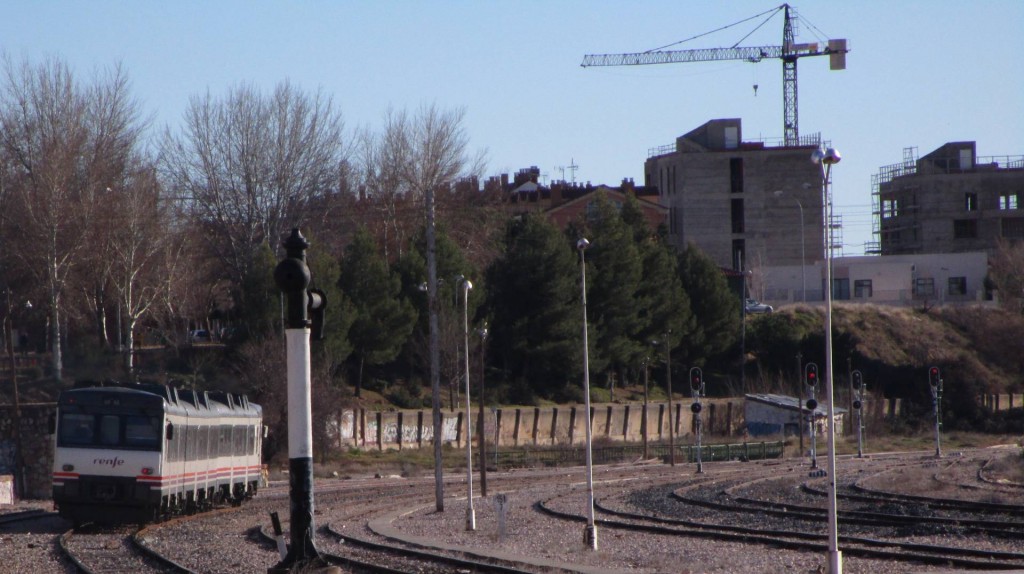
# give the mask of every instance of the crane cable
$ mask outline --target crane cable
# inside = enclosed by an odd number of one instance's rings
[[[782,5],[778,7],[747,18],[734,23],[682,40],[659,47],[648,50],[642,53],[649,53],[663,50],[667,48],[693,40],[701,37],[709,35],[763,16],[767,14],[771,14],[768,19],[786,6]],[[759,27],[765,23],[763,22],[758,26]]]

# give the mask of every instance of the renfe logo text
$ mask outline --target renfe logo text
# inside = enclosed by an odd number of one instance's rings
[[[112,458],[97,458],[93,460],[93,464],[98,465],[108,465],[114,468],[124,464],[124,460],[117,457]]]

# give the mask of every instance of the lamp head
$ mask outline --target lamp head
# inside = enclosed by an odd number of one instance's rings
[[[834,148],[829,147],[825,152],[821,162],[827,165],[830,165],[838,163],[841,161],[841,154]]]
[[[466,291],[470,290],[474,287],[473,286],[471,281],[467,279],[463,279],[463,284]]]
[[[577,250],[582,251],[589,247],[590,243],[586,238],[580,238],[577,242],[576,246]]]
[[[814,150],[811,155],[811,161],[816,164],[821,164],[825,156],[825,151],[820,147]]]

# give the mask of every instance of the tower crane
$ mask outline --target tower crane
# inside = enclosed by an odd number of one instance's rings
[[[666,50],[659,48],[637,53],[585,55],[581,67],[602,66],[620,66],[734,60],[744,60],[754,64],[768,58],[782,59],[783,69],[784,138],[785,146],[799,145],[797,71],[797,62],[800,58],[814,56],[830,56],[830,70],[844,70],[848,42],[844,39],[829,39],[824,47],[818,43],[796,43],[794,37],[794,21],[798,18],[788,3],[774,9],[713,31],[715,32],[770,13],[766,21],[780,11],[784,11],[783,41],[781,46],[732,47],[683,50]],[[702,34],[691,39],[706,35]]]

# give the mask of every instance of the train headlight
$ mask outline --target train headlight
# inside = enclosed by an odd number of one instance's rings
[[[153,469],[150,467],[145,467],[141,469],[141,471],[142,475],[147,476],[149,476],[153,474]]]
[[[74,465],[70,464],[65,464],[62,466],[62,470],[66,472],[70,472],[74,470]]]

